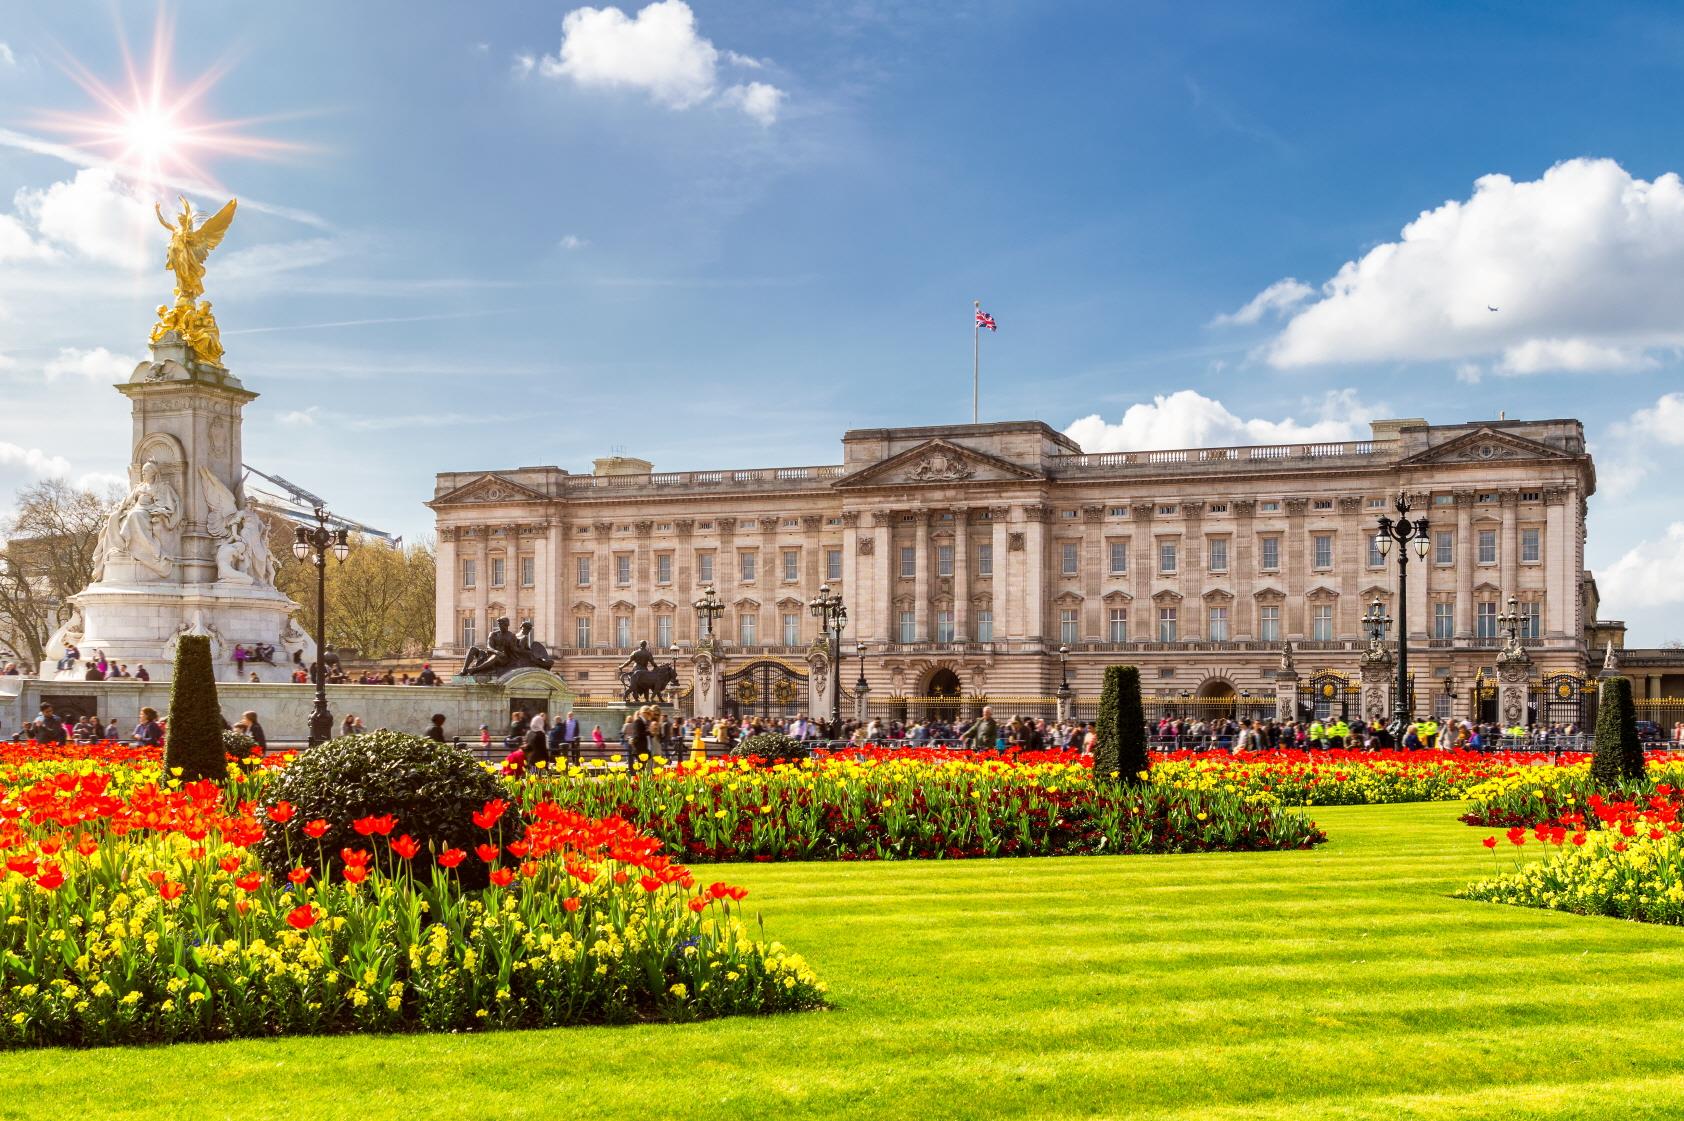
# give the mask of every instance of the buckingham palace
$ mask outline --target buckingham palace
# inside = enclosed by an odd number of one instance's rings
[[[624,455],[600,459],[588,476],[549,466],[439,473],[432,501],[438,536],[437,656],[460,656],[503,617],[532,621],[562,676],[584,694],[616,694],[618,667],[642,639],[678,669],[683,702],[699,709],[830,709],[829,682],[839,680],[845,712],[863,681],[873,705],[1046,699],[1059,690],[1092,700],[1105,664],[1135,663],[1154,696],[1233,710],[1273,700],[1284,659],[1307,680],[1353,683],[1374,643],[1372,615],[1406,615],[1416,703],[1445,715],[1476,716],[1494,656],[1517,628],[1537,680],[1588,673],[1596,588],[1583,566],[1586,503],[1596,479],[1579,420],[1505,421],[1436,425],[1409,419],[1372,421],[1370,438],[1348,442],[1089,453],[1042,421],[853,430],[844,433],[839,464],[666,472]],[[1397,563],[1376,541],[1375,526],[1402,494],[1429,526],[1424,556],[1411,557],[1406,605],[1396,604]],[[826,641],[808,604],[825,584],[846,604],[847,626],[838,647]]]

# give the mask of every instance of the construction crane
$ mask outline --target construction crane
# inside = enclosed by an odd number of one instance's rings
[[[258,490],[248,490],[248,501],[251,505],[294,521],[313,520],[314,510],[326,508],[326,500],[281,477],[272,475],[247,465],[242,465],[248,478],[254,475],[287,492],[285,497]],[[325,518],[329,524],[381,540],[395,548],[402,548],[402,537],[334,514],[328,513]]]

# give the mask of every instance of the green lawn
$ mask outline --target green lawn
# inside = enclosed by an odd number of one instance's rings
[[[1455,806],[1432,804],[1315,810],[1333,840],[1315,853],[732,867],[729,877],[750,886],[772,936],[803,952],[832,986],[835,1012],[691,1025],[436,1037],[299,1039],[163,1048],[0,1054],[0,1117],[234,1119],[429,1118],[895,1117],[1366,1118],[1649,1118],[1684,1114],[1684,931],[1453,900],[1448,893],[1493,865],[1475,830],[1454,822]]]

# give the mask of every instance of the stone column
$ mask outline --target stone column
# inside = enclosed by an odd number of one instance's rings
[[[990,579],[991,607],[993,614],[994,641],[999,642],[1022,634],[1021,624],[1017,622],[1020,608],[1009,594],[1009,530],[1010,508],[1006,506],[992,506],[990,510],[991,550],[991,575]]]
[[[453,650],[457,648],[460,636],[456,623],[460,590],[459,558],[456,541],[457,527],[447,526],[439,529],[436,564],[435,591],[435,650]]]
[[[873,513],[872,541],[875,558],[876,598],[885,642],[899,642],[895,619],[894,594],[895,585],[891,565],[894,513],[890,510],[878,510]]]
[[[1390,690],[1395,688],[1395,659],[1388,646],[1381,644],[1364,654],[1360,663],[1360,684],[1361,710],[1355,716],[1366,721],[1377,716],[1383,722],[1389,722],[1392,710],[1387,701]],[[1418,696],[1423,693],[1419,686],[1416,691]],[[1417,680],[1425,680],[1424,674]]]
[[[653,566],[651,540],[654,523],[648,519],[641,519],[633,524],[636,537],[633,561],[633,585],[631,598],[634,608],[631,637],[634,643],[647,638],[654,645],[656,639],[651,604],[653,597]]]
[[[552,606],[552,589],[554,585],[550,571],[550,541],[553,531],[547,526],[533,527],[533,563],[534,577],[531,592],[533,599],[532,616],[539,639],[548,645],[556,643],[557,633]],[[516,571],[517,582],[520,574]]]
[[[1255,587],[1255,534],[1254,519],[1256,504],[1255,499],[1237,499],[1230,502],[1235,528],[1230,544],[1230,576],[1233,586],[1234,601],[1230,623],[1232,637],[1237,641],[1250,641],[1256,638],[1256,605],[1253,598]]]
[[[917,637],[919,642],[929,642],[933,638],[930,616],[930,599],[933,586],[930,541],[930,511],[926,509],[915,510],[915,560],[914,603]]]
[[[1285,617],[1282,621],[1283,633],[1287,639],[1303,640],[1309,629],[1305,599],[1311,558],[1307,555],[1306,516],[1309,500],[1303,497],[1294,497],[1283,500],[1288,516],[1288,527],[1284,534],[1285,556],[1282,561],[1285,567],[1286,588]]]
[[[1046,566],[1046,520],[1052,511],[1044,505],[1032,504],[1022,508],[1026,519],[1023,529],[1025,533],[1024,562],[1025,584],[1023,597],[1026,610],[1025,629],[1027,638],[1033,641],[1044,641],[1048,635],[1045,620],[1047,605]]]
[[[1156,542],[1153,533],[1154,504],[1150,502],[1138,502],[1131,505],[1131,518],[1133,525],[1130,538],[1131,566],[1130,637],[1136,641],[1156,640],[1157,635],[1156,603],[1153,599],[1153,581],[1157,563]]]
[[[1180,635],[1181,641],[1197,641],[1208,637],[1208,606],[1203,597],[1206,562],[1203,526],[1204,502],[1183,502],[1180,507],[1184,526],[1178,566],[1178,589],[1183,597],[1181,601]]]
[[[757,585],[764,592],[758,597],[761,602],[757,635],[759,643],[769,645],[781,644],[782,640],[778,601],[782,577],[780,551],[776,537],[781,520],[777,515],[758,518],[758,523],[762,536],[759,562],[756,575]]]
[[[1474,615],[1473,584],[1475,569],[1476,552],[1471,523],[1471,512],[1474,496],[1470,491],[1456,491],[1454,495],[1457,517],[1456,551],[1458,555],[1455,618],[1455,637],[1459,640],[1471,640],[1474,633]]]
[[[842,524],[841,533],[843,586],[849,599],[849,611],[850,619],[858,639],[869,642],[882,640],[877,628],[878,617],[875,607],[877,593],[868,587],[863,575],[865,566],[861,564],[858,545],[858,512],[845,510],[840,516]]]
[[[1339,594],[1335,616],[1335,637],[1341,639],[1361,637],[1362,631],[1360,619],[1363,608],[1361,591],[1363,578],[1367,572],[1367,546],[1372,535],[1362,531],[1362,498],[1347,496],[1338,499],[1338,508],[1341,515],[1338,525],[1339,540],[1343,542],[1347,560],[1345,564],[1337,566],[1335,577]],[[1424,569],[1421,575],[1424,581],[1427,573]]]
[[[968,530],[969,510],[960,506],[953,511],[954,521],[953,555],[954,561],[953,590],[954,620],[955,641],[966,642],[972,641],[969,566],[970,544]]]
[[[676,539],[674,563],[675,569],[673,586],[674,597],[677,602],[674,631],[677,641],[694,643],[700,640],[699,625],[692,604],[701,595],[701,586],[694,581],[694,550],[693,543],[694,519],[682,518],[673,522]]]
[[[1518,526],[1517,507],[1519,492],[1514,490],[1505,490],[1498,493],[1501,506],[1501,527],[1499,549],[1500,588],[1504,598],[1517,594],[1518,540]]]
[[[1513,724],[1526,722],[1529,693],[1528,683],[1533,663],[1526,651],[1517,645],[1503,649],[1496,659],[1497,685],[1497,716],[1505,729]]]
[[[592,524],[594,562],[592,602],[594,606],[594,616],[592,624],[592,645],[599,648],[611,646],[614,640],[614,627],[612,605],[615,599],[613,549],[613,523],[606,521],[597,521]]]
[[[1110,574],[1104,530],[1105,505],[1089,504],[1082,507],[1083,530],[1079,564],[1083,603],[1079,626],[1079,639],[1083,641],[1102,641],[1107,638],[1105,612],[1105,582]]]
[[[489,616],[490,552],[491,526],[482,525],[477,528],[475,555],[476,561],[475,586],[473,593],[473,607],[476,623],[476,643],[484,644],[492,628],[491,620]]]
[[[736,619],[737,577],[739,572],[735,545],[736,517],[722,516],[714,520],[718,530],[718,544],[716,548],[714,569],[716,591],[726,607],[725,612],[715,621],[716,633],[720,635],[727,648],[735,644],[739,635]]]
[[[720,695],[719,666],[712,645],[698,647],[691,660],[693,680],[693,706],[697,716],[710,718],[717,717],[720,711]]]
[[[1546,636],[1558,639],[1568,635],[1572,618],[1570,604],[1575,601],[1572,590],[1571,573],[1575,551],[1567,535],[1566,489],[1549,487],[1543,494],[1546,508],[1546,522],[1544,547],[1545,584],[1544,629]]]

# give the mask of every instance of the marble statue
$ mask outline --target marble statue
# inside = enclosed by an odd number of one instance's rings
[[[107,563],[126,556],[161,579],[171,575],[173,562],[169,556],[165,534],[178,528],[181,518],[179,497],[173,487],[161,478],[157,465],[149,460],[141,466],[139,480],[109,516],[100,536],[94,574],[95,582],[102,580]]]
[[[242,508],[236,496],[206,467],[201,465],[198,472],[207,510],[205,523],[212,537],[219,541],[215,556],[218,582],[266,587],[273,587],[275,565],[268,541],[266,525],[258,514],[248,508]]]

